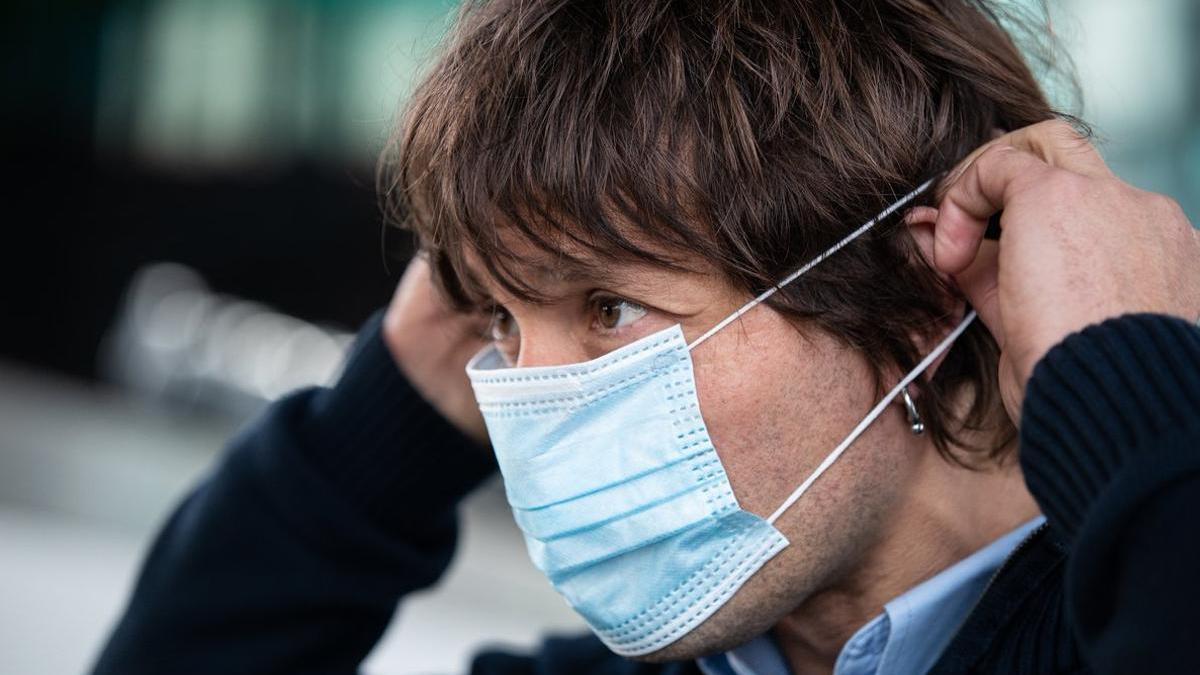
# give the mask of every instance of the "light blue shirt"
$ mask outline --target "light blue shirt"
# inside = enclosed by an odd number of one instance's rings
[[[1038,516],[886,604],[883,612],[856,632],[844,646],[836,662],[834,675],[923,675],[934,665],[984,590],[990,579],[1019,543],[1044,522],[1044,517]],[[791,671],[769,635],[762,635],[748,643],[720,655],[699,659],[699,666],[706,675],[786,675]]]

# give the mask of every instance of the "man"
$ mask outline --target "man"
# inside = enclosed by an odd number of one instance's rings
[[[1200,499],[1200,334],[1190,324],[1200,313],[1200,241],[1176,206],[1118,182],[1082,138],[1051,116],[1008,38],[971,4],[896,2],[855,11],[850,4],[494,3],[471,8],[411,105],[387,191],[435,265],[413,262],[385,319],[367,326],[338,386],[289,396],[236,440],[222,467],[174,515],[151,553],[129,609],[96,672],[351,672],[381,633],[398,598],[435,580],[452,555],[455,503],[494,468],[488,453],[467,439],[493,443],[516,515],[538,563],[601,637],[549,641],[538,656],[482,655],[475,672],[1033,672],[1191,672],[1189,601],[1200,597],[1192,572],[1200,558],[1187,515]],[[506,394],[507,381],[584,379],[670,331],[687,347],[669,371],[693,427],[680,432],[707,457],[700,486],[728,500],[719,511],[687,522],[687,545],[664,549],[675,531],[646,538],[636,513],[676,502],[674,493],[630,509],[638,492],[661,494],[662,463],[643,475],[605,464],[632,446],[654,456],[658,417],[618,418],[586,406],[611,392],[650,392],[638,381],[589,390],[544,437],[534,416],[508,421],[549,401]],[[951,168],[939,199],[873,219],[923,179]],[[479,314],[454,315],[435,286],[460,307],[485,307],[493,350],[475,360]],[[578,502],[584,528],[546,522],[537,514]],[[754,537],[703,528],[736,517]],[[986,221],[999,212],[1000,242],[983,240]],[[957,164],[997,127],[1014,129]],[[588,468],[621,480],[592,487]],[[613,547],[611,535],[631,533],[636,546]],[[731,568],[752,543],[764,554]]]

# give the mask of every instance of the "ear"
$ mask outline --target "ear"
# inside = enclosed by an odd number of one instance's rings
[[[934,239],[934,227],[939,213],[937,209],[929,206],[920,206],[910,209],[903,219],[908,228],[919,253],[924,259],[930,270],[935,270],[933,263]],[[948,322],[948,326],[943,333],[948,333],[966,315],[966,302],[959,297],[947,297]],[[936,335],[931,338],[926,336],[913,336],[923,354],[932,350],[942,338]],[[932,378],[949,352],[947,351],[930,365],[923,376],[928,379]],[[943,282],[953,286],[954,282],[950,277],[937,271]]]
[[[935,225],[939,213],[938,209],[927,206],[917,206],[909,210],[904,218],[904,223],[909,229],[910,234],[917,245],[918,250],[931,269],[936,269],[933,264],[934,238]]]

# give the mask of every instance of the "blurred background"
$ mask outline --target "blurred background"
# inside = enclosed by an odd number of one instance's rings
[[[0,675],[85,672],[120,611],[149,537],[238,426],[278,395],[300,386],[331,381],[354,331],[372,311],[386,303],[410,250],[407,235],[383,229],[373,193],[373,166],[396,108],[447,27],[454,8],[450,0],[150,0],[6,1],[0,31],[0,139],[4,169],[0,259]],[[1176,197],[1194,222],[1200,219],[1200,4],[1193,0],[1064,0],[1050,3],[1054,30],[1080,77],[1083,117],[1095,126],[1105,157],[1126,181]],[[406,604],[364,668],[369,673],[459,672],[481,642],[532,645],[542,632],[581,626],[530,564],[494,483],[467,503],[461,552],[441,587]],[[1070,101],[1069,92],[1048,79],[1055,96]]]

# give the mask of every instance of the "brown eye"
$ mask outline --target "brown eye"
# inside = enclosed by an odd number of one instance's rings
[[[607,330],[612,330],[626,326],[635,322],[648,312],[645,308],[632,302],[617,298],[601,298],[596,301],[596,308],[597,320],[601,327]]]

